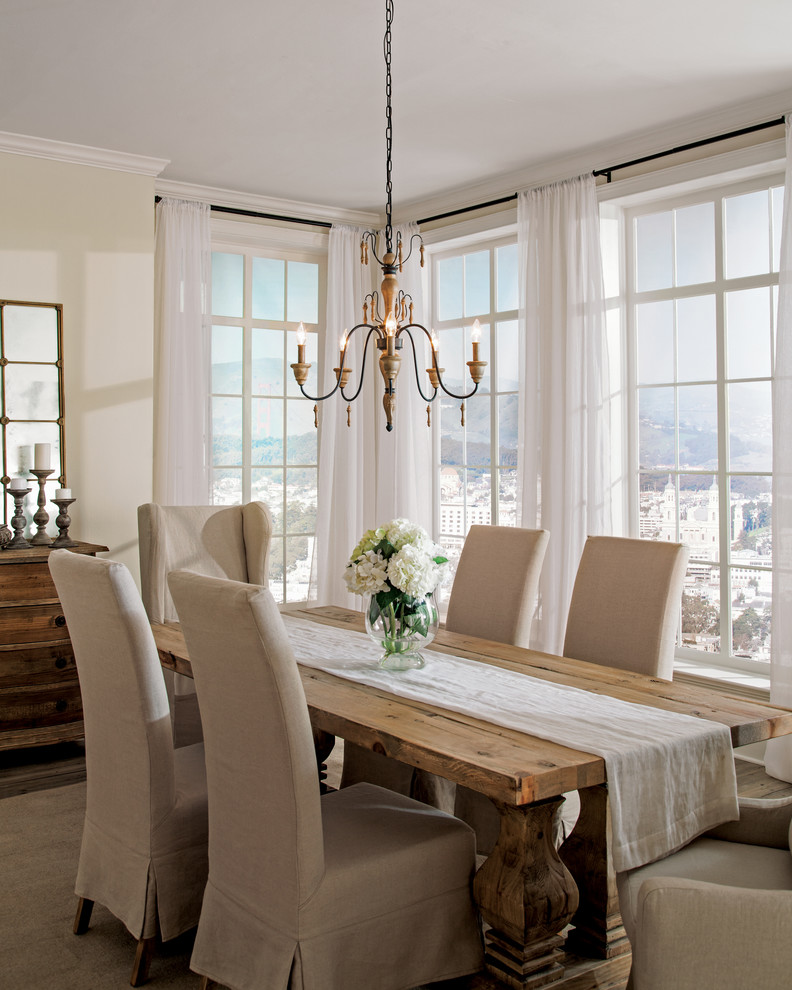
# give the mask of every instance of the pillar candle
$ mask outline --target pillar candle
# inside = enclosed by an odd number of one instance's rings
[[[65,488],[56,489],[55,496],[56,500],[57,499],[63,500],[72,498],[71,489]]]
[[[48,443],[37,443],[34,447],[34,469],[39,470],[49,470],[51,466],[51,445]]]
[[[10,491],[19,490],[24,490],[28,488],[28,484],[26,480],[22,478],[12,478],[9,483],[8,488]]]

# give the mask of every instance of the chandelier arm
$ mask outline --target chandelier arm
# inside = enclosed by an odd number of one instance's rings
[[[435,387],[431,396],[425,395],[421,387],[417,359],[417,349],[412,335],[409,328],[413,327],[422,330],[431,341],[431,339],[426,328],[419,324],[411,324],[401,328],[398,332],[397,336],[401,336],[402,333],[406,333],[411,342],[415,373],[416,383],[421,398],[428,403],[434,401],[438,391]]]
[[[432,347],[432,361],[440,386],[445,393],[451,397],[462,400],[472,397],[478,390],[479,382],[475,383],[474,388],[468,393],[459,395],[449,390],[443,383],[439,368],[437,364],[436,353]],[[417,378],[417,358],[415,354],[415,345],[409,330],[413,328],[422,330],[429,340],[431,345],[431,336],[426,328],[420,324],[412,323],[400,328],[397,334],[399,337],[404,331],[408,334],[412,343],[416,369],[416,380]],[[426,401],[432,401],[425,396],[420,388],[420,384],[417,382],[422,398]],[[434,390],[436,395],[437,389]]]
[[[345,401],[350,402],[354,401],[359,395],[363,387],[368,347],[371,336],[375,333],[381,338],[382,333],[378,326],[370,326],[367,324],[359,324],[350,331],[347,340],[353,334],[355,330],[368,327],[368,332],[365,340],[359,378],[359,383],[356,393],[350,397],[346,395],[343,388],[341,388],[341,394]]]
[[[411,235],[409,242],[409,246],[407,254],[401,260],[402,265],[407,263],[414,250],[414,241],[418,241],[421,246],[423,246],[423,240],[420,233],[415,233]]]

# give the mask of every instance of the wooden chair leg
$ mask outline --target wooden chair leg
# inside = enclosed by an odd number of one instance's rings
[[[140,986],[147,981],[150,964],[154,954],[157,940],[155,936],[147,938],[141,938],[138,940],[135,958],[130,981],[131,986],[136,987]]]
[[[88,930],[92,911],[94,905],[94,901],[86,898],[79,898],[77,910],[74,923],[73,931],[75,935],[82,935]]]
[[[200,990],[209,990],[217,985],[209,977],[204,975],[201,980],[200,986]]]

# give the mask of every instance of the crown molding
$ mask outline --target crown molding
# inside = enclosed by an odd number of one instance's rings
[[[332,223],[348,224],[368,228],[381,226],[383,221],[378,213],[338,208],[256,194],[162,179],[155,182],[155,191],[157,195],[196,201],[214,205],[297,218],[310,221],[317,220]],[[243,220],[255,218],[239,217]]]
[[[170,160],[153,158],[139,155],[7,132],[0,132],[0,152],[127,172],[157,177],[168,164]]]
[[[542,162],[486,179],[481,182],[447,191],[440,195],[399,205],[394,212],[394,222],[399,223],[461,209],[476,203],[494,200],[525,190],[575,177],[582,174],[648,155],[656,154],[678,146],[754,125],[783,115],[792,110],[792,89],[758,100],[687,118],[666,127],[642,131],[622,140],[593,145],[565,157]],[[758,132],[755,144],[763,143],[762,132]]]

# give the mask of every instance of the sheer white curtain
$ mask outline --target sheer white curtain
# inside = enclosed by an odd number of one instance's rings
[[[383,379],[377,370],[378,401],[376,414],[377,430],[377,488],[375,514],[377,525],[398,517],[406,518],[432,532],[432,460],[431,431],[427,424],[426,403],[417,391],[415,380],[415,365],[411,346],[406,337],[401,353],[402,360],[396,387],[396,405],[393,430],[388,433],[381,401]],[[423,272],[420,266],[420,250],[417,241],[414,252],[398,275],[399,287],[413,299],[413,322],[426,325]],[[412,337],[416,344],[418,372],[424,394],[430,395],[430,388],[425,370],[428,366],[428,342],[422,330],[412,330]],[[394,244],[397,232],[401,233],[405,258],[408,253],[411,238],[419,232],[415,222],[394,227]],[[440,413],[435,402],[432,415]]]
[[[208,459],[208,418],[211,263],[210,208],[207,204],[164,198],[156,206],[155,261],[155,366],[153,499],[158,503],[175,505],[208,504],[210,500],[210,481]]]
[[[551,535],[540,581],[540,616],[536,631],[536,647],[549,652],[561,653],[569,601],[579,558],[587,535],[611,532],[608,486],[609,393],[598,210],[593,176],[586,176],[520,194],[518,201],[518,238],[520,302],[520,351],[521,373],[518,470],[522,526],[547,528]]]
[[[350,553],[366,529],[376,525],[375,501],[376,493],[375,450],[376,411],[373,391],[375,379],[382,380],[376,365],[378,351],[371,340],[361,395],[351,405],[349,427],[347,423],[347,405],[338,393],[320,405],[320,432],[316,550],[314,556],[315,595],[319,603],[359,608],[359,601],[347,592],[342,573]],[[362,320],[363,300],[369,289],[370,268],[362,267],[360,260],[361,229],[335,224],[329,234],[327,312],[323,351],[324,375],[320,394],[324,394],[335,380],[332,369],[338,366],[340,336]],[[346,392],[353,395],[359,385],[365,336],[358,330],[350,340],[345,365],[353,369]]]
[[[792,707],[792,438],[788,427],[792,417],[792,128],[788,114],[786,120],[786,168],[780,258],[778,308],[775,354],[773,401],[773,518],[772,522],[773,598],[771,652],[771,702],[786,707]],[[775,777],[792,782],[792,736],[768,741],[766,756],[766,770]]]

